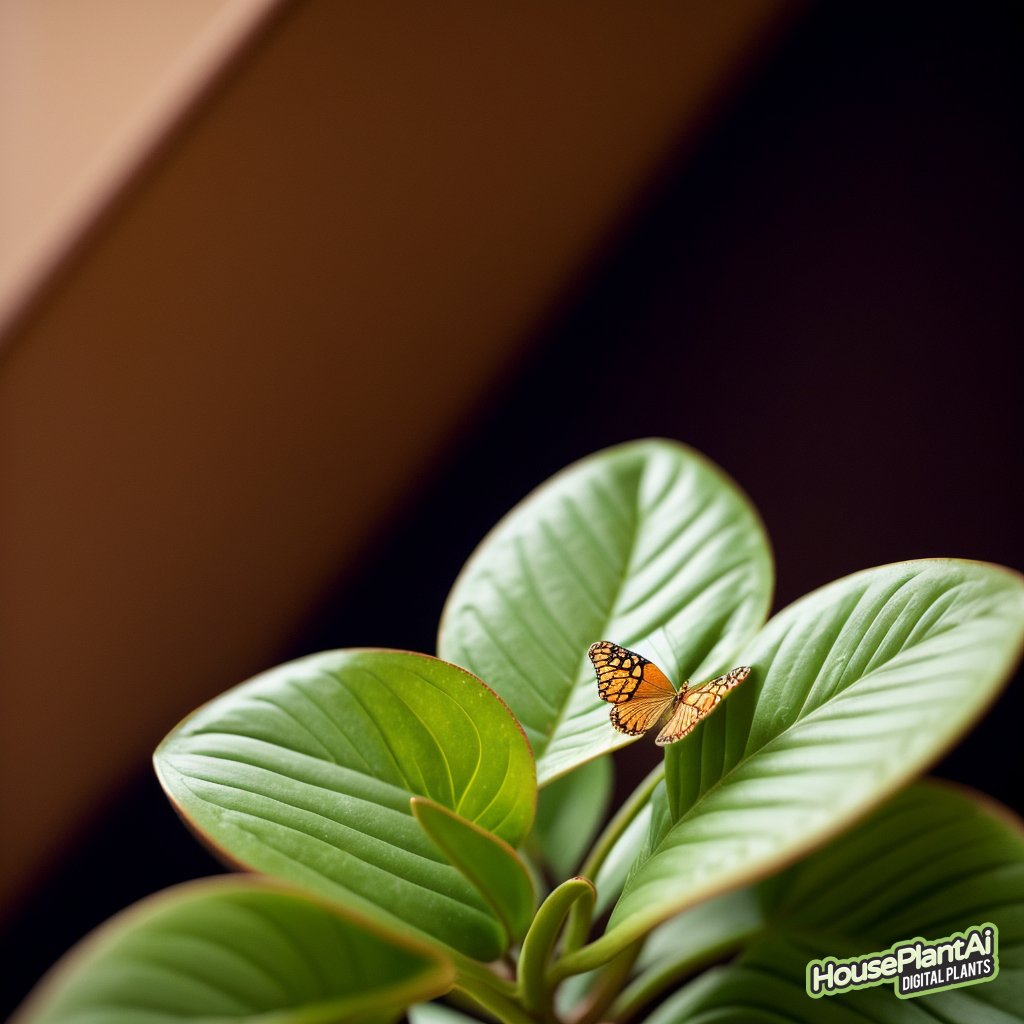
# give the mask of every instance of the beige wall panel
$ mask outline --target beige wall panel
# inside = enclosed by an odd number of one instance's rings
[[[275,0],[4,0],[0,5],[0,278],[0,323],[6,323],[94,216],[189,105],[190,98],[203,92],[233,51],[240,50],[280,4]]]

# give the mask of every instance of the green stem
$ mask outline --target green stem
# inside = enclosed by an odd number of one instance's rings
[[[626,829],[649,801],[652,793],[665,776],[665,766],[663,760],[643,780],[609,822],[595,843],[580,870],[579,875],[592,879],[597,873],[614,846]]]
[[[734,935],[682,959],[657,966],[640,975],[615,998],[606,1019],[622,1024],[629,1020],[639,1011],[665,992],[698,971],[739,948],[750,939],[752,932],[741,935]]]
[[[565,934],[564,947],[566,951],[577,950],[584,944],[591,929],[593,921],[592,908],[581,907],[577,910],[578,903],[570,911]]]
[[[519,992],[523,1006],[542,1020],[553,1021],[552,987],[548,979],[548,966],[556,940],[570,908],[578,902],[586,902],[593,906],[595,891],[592,884],[588,879],[576,877],[568,880],[556,888],[541,905],[523,942],[519,962]]]
[[[549,975],[550,983],[556,984],[568,976],[594,970],[606,964],[625,950],[634,942],[643,937],[643,932],[635,933],[621,927],[608,932],[593,942],[563,956],[555,963]]]
[[[515,1002],[501,994],[486,984],[474,978],[460,976],[453,989],[453,994],[465,997],[478,1009],[502,1024],[536,1024],[536,1021]]]
[[[604,829],[580,870],[580,875],[593,880],[623,833],[647,804],[655,788],[664,777],[665,771],[663,760],[639,785]],[[584,944],[591,928],[593,903],[585,906],[581,900],[572,907],[564,945],[565,952],[577,950]]]
[[[638,940],[609,962],[599,977],[597,983],[591,991],[585,1004],[572,1018],[572,1024],[594,1024],[607,1018],[605,1012],[621,993],[643,944],[642,940]]]
[[[468,979],[479,985],[482,985],[509,999],[516,999],[518,995],[518,989],[515,983],[498,975],[488,966],[463,955],[451,949],[449,952],[457,968],[459,983],[464,979]]]

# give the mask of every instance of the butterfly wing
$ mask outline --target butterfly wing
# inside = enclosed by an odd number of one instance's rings
[[[734,669],[728,673],[713,680],[691,689],[682,689],[677,704],[669,720],[656,737],[656,744],[663,746],[678,741],[688,734],[701,720],[717,707],[723,695],[746,679],[751,669],[745,666]]]
[[[676,690],[657,666],[637,653],[607,641],[601,641],[591,645],[588,654],[596,672],[599,698],[614,705],[610,710],[611,722],[618,731],[631,735],[639,735],[653,727],[676,699]]]

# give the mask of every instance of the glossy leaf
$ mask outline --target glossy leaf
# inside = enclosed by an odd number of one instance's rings
[[[668,1000],[649,1020],[649,1024],[708,1024],[729,1019],[769,1024],[784,1020],[799,1024],[896,1024],[935,1021],[1005,1024],[1020,1020],[1024,997],[1024,837],[1020,822],[996,805],[965,792],[933,783],[916,785],[898,795],[857,827],[782,875],[754,888],[763,911],[762,935],[734,964],[711,971]],[[936,940],[989,921],[999,929],[999,973],[992,981],[903,1001],[896,997],[892,980],[876,987],[811,1000],[806,993],[806,964],[814,958],[859,956],[888,949],[894,943],[918,937]],[[683,915],[678,927],[693,931],[692,911]]]
[[[576,463],[539,488],[498,524],[470,559],[449,595],[440,629],[439,648],[442,657],[472,669],[504,698],[525,728],[538,760],[538,778],[541,786],[597,756],[632,741],[609,726],[608,707],[597,698],[594,674],[585,653],[592,642],[604,638],[641,651],[681,683],[685,678],[710,676],[725,668],[762,622],[769,606],[772,583],[771,557],[763,528],[748,501],[723,473],[692,450],[669,441],[642,441],[610,449]]]
[[[535,907],[535,894],[532,879],[514,850],[501,839],[462,818],[433,801],[415,796],[411,802],[413,814],[431,840],[446,857],[474,886],[504,926],[508,941],[520,941],[530,925]]]
[[[589,762],[570,774],[558,779],[540,791],[534,834],[545,861],[551,868],[557,878],[567,877],[575,871],[594,838],[606,815],[613,791],[614,773],[610,757],[602,757]]]
[[[976,563],[930,560],[886,566],[843,579],[806,597],[774,618],[749,648],[745,661],[754,667],[750,677],[690,737],[666,751],[668,815],[654,827],[648,851],[626,886],[609,923],[621,943],[690,904],[768,873],[826,840],[937,758],[981,715],[1016,662],[1024,634],[1024,585],[1016,573]]]
[[[160,781],[182,815],[207,841],[233,862],[288,880],[338,902],[406,924],[465,953],[491,960],[506,944],[503,928],[472,885],[449,863],[413,819],[408,801],[414,796],[429,798],[516,846],[530,829],[535,801],[533,766],[526,739],[505,706],[471,674],[435,659],[398,651],[331,651],[280,666],[226,693],[187,718],[161,745],[154,758]]]
[[[430,947],[378,931],[371,922],[351,916],[297,892],[257,880],[227,877],[186,884],[152,897],[112,919],[68,954],[51,972],[14,1019],[18,1024],[262,1024],[333,1024],[338,1021],[376,1022],[395,1018],[405,1005],[447,992],[455,978],[452,964]]]

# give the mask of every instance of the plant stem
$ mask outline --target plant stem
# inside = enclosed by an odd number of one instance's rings
[[[647,804],[655,788],[664,777],[665,771],[663,760],[640,784],[606,826],[580,869],[580,875],[593,880],[617,842],[631,823]],[[592,903],[586,905],[581,901],[572,906],[564,944],[564,952],[571,952],[580,948],[585,942],[592,923]]]
[[[459,983],[464,979],[469,979],[475,983],[491,989],[501,996],[514,1000],[518,994],[518,989],[515,983],[498,975],[488,966],[456,952],[454,950],[449,952],[457,967]]]
[[[642,935],[632,934],[622,935],[623,929],[615,929],[579,949],[567,953],[556,962],[550,971],[549,979],[552,984],[556,984],[568,976],[594,970],[606,964],[625,950]]]
[[[619,1024],[624,1024],[639,1011],[674,985],[740,947],[751,936],[747,934],[733,935],[712,946],[708,947],[685,958],[657,966],[640,975],[613,1000],[607,1018]]]
[[[595,1024],[599,1021],[606,1019],[605,1011],[619,995],[630,973],[643,944],[642,940],[638,940],[624,950],[606,965],[583,1007],[572,1018],[572,1024]]]
[[[541,905],[523,942],[519,962],[519,993],[523,1006],[541,1020],[553,1021],[552,986],[548,977],[548,964],[557,938],[570,908],[578,902],[593,904],[595,893],[592,883],[586,879],[577,877],[568,880],[556,888]]]
[[[453,989],[454,994],[468,998],[475,1006],[502,1024],[536,1024],[536,1020],[514,1001],[501,994],[485,983],[475,978],[460,976]]]
[[[665,776],[665,768],[663,760],[642,781],[605,827],[580,870],[581,875],[588,878],[593,878],[624,831],[648,802],[653,791]]]

